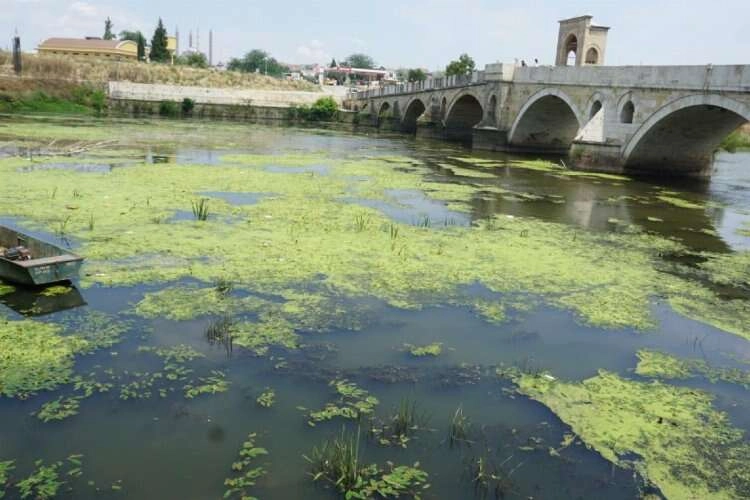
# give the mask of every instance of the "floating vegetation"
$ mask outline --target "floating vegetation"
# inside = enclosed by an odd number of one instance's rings
[[[658,195],[656,198],[661,201],[679,208],[694,209],[702,209],[706,208],[705,204],[700,204],[690,201],[675,196],[673,195],[677,193],[669,192],[663,192],[663,194]]]
[[[272,407],[275,403],[275,399],[276,395],[274,390],[270,388],[266,388],[256,399],[258,405],[264,408],[268,408]]]
[[[201,221],[206,221],[209,216],[209,210],[208,206],[209,198],[201,198],[192,202],[192,211],[194,216],[196,220]]]
[[[46,423],[52,421],[59,421],[68,418],[77,414],[80,406],[80,397],[71,397],[63,398],[61,395],[58,399],[45,403],[36,414],[37,418]]]
[[[379,403],[378,399],[371,395],[365,390],[358,387],[355,383],[344,380],[334,380],[329,383],[329,386],[334,387],[338,396],[339,396],[336,402],[326,404],[324,408],[320,410],[310,412],[309,415],[308,425],[314,426],[318,423],[330,420],[338,417],[349,419],[357,420],[364,416],[373,414],[375,408]]]
[[[15,468],[15,461],[0,461],[0,499],[5,498],[6,489],[9,485],[10,481],[10,474]]]
[[[54,389],[60,385],[68,383],[73,375],[74,355],[89,353],[101,348],[110,346],[119,341],[125,326],[100,313],[87,313],[69,324],[67,329],[59,325],[30,320],[12,321],[0,319],[0,395],[24,399],[40,391]],[[64,335],[65,329],[74,333]]]
[[[404,344],[404,348],[414,357],[424,357],[428,356],[437,357],[442,353],[443,347],[442,343],[437,342],[429,344],[426,345],[418,346],[410,344]]]
[[[665,379],[686,379],[698,376],[704,377],[713,383],[720,381],[740,385],[750,390],[750,372],[735,368],[715,368],[708,365],[703,359],[680,359],[673,356],[656,351],[646,350],[641,350],[637,352],[638,364],[635,372],[641,376]]]
[[[73,288],[66,286],[61,286],[51,286],[46,288],[42,290],[40,294],[46,297],[54,297],[64,295],[72,291]]]
[[[15,291],[15,287],[0,282],[0,296],[6,295],[14,292]]]
[[[259,466],[252,467],[257,458],[268,455],[268,451],[264,448],[255,446],[257,435],[250,432],[239,453],[239,460],[232,464],[233,476],[225,479],[224,484],[226,488],[225,493],[223,498],[227,499],[232,498],[247,499],[254,498],[249,495],[248,490],[255,485],[259,479],[267,474],[266,468]]]
[[[188,384],[183,387],[185,398],[192,399],[200,395],[207,394],[215,394],[225,392],[229,389],[230,382],[226,381],[226,376],[223,372],[216,370],[212,370],[210,376],[198,378],[197,382]]]
[[[332,438],[318,447],[314,447],[310,455],[304,457],[310,464],[310,472],[314,481],[324,481],[337,490],[347,499],[396,498],[402,495],[417,499],[421,498],[422,492],[430,487],[427,473],[421,470],[418,462],[411,466],[395,466],[390,461],[386,470],[376,464],[365,465],[360,456],[360,430],[354,435],[342,429],[340,436]]]
[[[448,427],[448,437],[447,439],[449,447],[460,446],[465,444],[470,446],[473,442],[469,439],[472,428],[471,420],[464,414],[462,406],[459,406],[453,414]]]
[[[59,461],[47,464],[42,460],[37,460],[34,464],[36,469],[29,476],[15,484],[21,499],[46,500],[56,498],[61,489],[66,485],[66,481],[61,477],[64,472],[60,471],[67,462],[67,469],[63,477],[76,478],[82,476],[82,455],[70,455],[65,462]],[[3,462],[11,466],[4,469],[0,462],[0,488],[3,486],[3,475],[13,468],[12,462]],[[4,492],[0,489],[0,499]]]
[[[675,387],[658,382],[645,383],[626,380],[615,374],[602,371],[597,376],[578,383],[558,381],[553,377],[522,375],[515,378],[520,392],[546,405],[571,427],[584,443],[598,451],[604,458],[621,467],[640,469],[669,498],[747,498],[750,494],[750,472],[746,465],[750,457],[750,446],[743,437],[743,432],[732,427],[726,415],[713,409],[710,395],[693,389]]]

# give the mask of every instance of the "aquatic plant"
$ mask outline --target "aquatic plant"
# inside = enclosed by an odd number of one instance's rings
[[[48,500],[56,497],[60,489],[65,483],[60,477],[59,469],[63,466],[62,462],[54,462],[46,466],[42,460],[35,461],[35,471],[26,478],[16,484],[20,494],[21,499],[33,498],[35,500]]]
[[[434,357],[438,356],[442,353],[442,349],[443,344],[439,342],[429,344],[420,346],[409,344],[404,344],[404,348],[414,357],[423,357],[430,356]]]
[[[370,434],[373,438],[377,439],[381,445],[390,446],[398,446],[405,448],[415,433],[421,430],[426,430],[429,419],[428,415],[422,411],[418,411],[417,402],[408,398],[403,398],[394,410],[389,418],[384,422],[371,423]]]
[[[363,464],[359,453],[360,439],[360,430],[354,435],[342,429],[340,436],[333,437],[319,446],[314,447],[309,456],[302,455],[310,464],[310,473],[314,481],[324,481],[334,487],[347,499],[396,498],[404,495],[417,499],[421,498],[421,493],[430,486],[427,482],[428,474],[419,468],[419,463],[409,466],[396,466],[389,462],[386,470],[375,464]]]
[[[46,423],[53,421],[59,421],[68,418],[77,414],[80,406],[81,397],[69,397],[65,398],[61,396],[57,399],[43,404],[40,410],[36,414],[37,418]]]
[[[371,219],[368,214],[358,214],[355,218],[355,230],[358,232],[362,232],[368,229]]]
[[[228,357],[233,353],[233,335],[232,330],[236,322],[230,317],[226,315],[210,323],[205,332],[206,339],[210,345],[220,345],[224,347]]]
[[[309,419],[308,424],[315,427],[316,423],[330,420],[337,417],[356,420],[360,419],[363,415],[371,415],[376,407],[379,403],[378,399],[372,396],[365,390],[360,388],[355,384],[344,379],[331,381],[328,386],[334,387],[339,397],[337,401],[327,404],[323,409],[309,412]]]
[[[272,388],[267,388],[255,399],[258,405],[265,408],[269,408],[273,406],[275,402],[275,392]]]
[[[39,293],[46,297],[53,297],[57,296],[64,295],[72,291],[74,288],[67,286],[56,285],[58,286],[51,286],[46,288]]]
[[[223,372],[216,370],[212,370],[210,376],[199,378],[196,383],[191,383],[183,386],[185,398],[192,399],[203,394],[215,394],[225,392],[229,389],[230,382],[226,381],[226,376]]]
[[[240,449],[238,460],[232,464],[233,476],[225,479],[224,484],[226,488],[223,498],[227,499],[232,498],[249,499],[254,498],[249,496],[248,490],[258,482],[256,481],[267,474],[266,469],[261,466],[251,467],[257,458],[268,455],[268,451],[264,448],[255,446],[255,442],[257,437],[256,433],[250,433]]]
[[[209,211],[208,206],[209,198],[200,198],[200,199],[192,201],[192,211],[194,216],[196,220],[201,221],[206,221],[209,216]]]
[[[469,476],[474,488],[475,496],[484,499],[491,496],[498,500],[504,499],[511,491],[513,484],[510,478],[510,474],[503,469],[502,464],[496,464],[492,461],[482,456],[481,456],[470,461],[467,466]]]
[[[10,483],[10,476],[11,472],[15,469],[15,461],[11,460],[12,461],[0,461],[0,499],[5,498],[6,489]]]
[[[647,377],[665,379],[687,379],[701,375],[713,383],[720,381],[740,385],[750,390],[750,372],[736,368],[721,368],[711,367],[704,359],[681,359],[661,352],[643,349],[637,352],[638,362],[635,372],[639,375]]]
[[[750,473],[746,466],[750,456],[750,446],[743,437],[743,432],[731,426],[727,415],[714,409],[711,396],[695,389],[671,386],[658,382],[644,383],[624,379],[616,374],[600,371],[599,375],[580,382],[566,382],[544,376],[522,375],[515,378],[520,392],[546,405],[588,445],[614,464],[625,468],[642,467],[649,479],[669,498],[744,498],[750,495]]]
[[[451,449],[453,446],[465,444],[470,446],[472,442],[469,438],[472,427],[471,421],[468,417],[464,415],[463,408],[459,405],[451,417],[448,428],[448,436],[447,440]]]

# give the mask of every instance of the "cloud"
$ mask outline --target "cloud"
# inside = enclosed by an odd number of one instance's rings
[[[296,53],[304,62],[315,62],[322,63],[330,61],[332,59],[332,55],[326,50],[323,43],[318,40],[312,40],[308,43],[297,46]]]

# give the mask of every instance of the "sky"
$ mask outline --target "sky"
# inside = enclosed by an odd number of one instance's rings
[[[200,48],[207,52],[209,28],[214,32],[214,62],[225,61],[256,48],[266,50],[279,60],[289,63],[328,63],[333,58],[340,60],[355,52],[367,53],[379,64],[389,68],[412,67],[440,69],[464,52],[472,56],[480,68],[489,63],[539,59],[540,64],[553,64],[559,20],[586,14],[594,16],[594,23],[611,27],[605,63],[609,65],[688,64],[750,64],[750,0],[537,0],[515,1],[493,0],[326,0],[265,0],[189,0],[0,0],[0,47],[9,47],[11,37],[16,28],[21,36],[24,50],[31,50],[46,38],[56,36],[73,37],[102,36],[105,17],[112,17],[115,31],[141,29],[149,40],[160,16],[171,35],[179,27],[181,49],[187,47],[188,31],[200,30]]]

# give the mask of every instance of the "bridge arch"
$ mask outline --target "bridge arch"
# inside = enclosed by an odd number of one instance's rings
[[[422,114],[426,111],[426,107],[423,101],[419,98],[415,97],[407,104],[402,121],[402,131],[410,133],[415,133],[417,129],[417,121]]]
[[[649,117],[636,131],[624,148],[622,156],[625,169],[629,171],[668,174],[705,174],[712,163],[713,154],[723,139],[742,124],[750,120],[750,106],[727,97],[716,94],[696,94],[677,99],[665,105]]]
[[[469,91],[464,91],[456,95],[447,110],[444,122],[446,132],[446,136],[449,140],[453,140],[465,142],[470,142],[473,134],[473,128],[483,120],[484,116],[484,109],[481,103],[481,99]]]
[[[565,94],[557,89],[549,88],[540,91],[529,98],[523,106],[516,117],[508,135],[510,145],[517,149],[548,150],[552,152],[566,153],[583,124],[580,113],[574,102]]]
[[[383,102],[378,112],[377,121],[377,125],[380,126],[385,118],[387,117],[387,115],[391,109],[391,105],[387,102]]]

